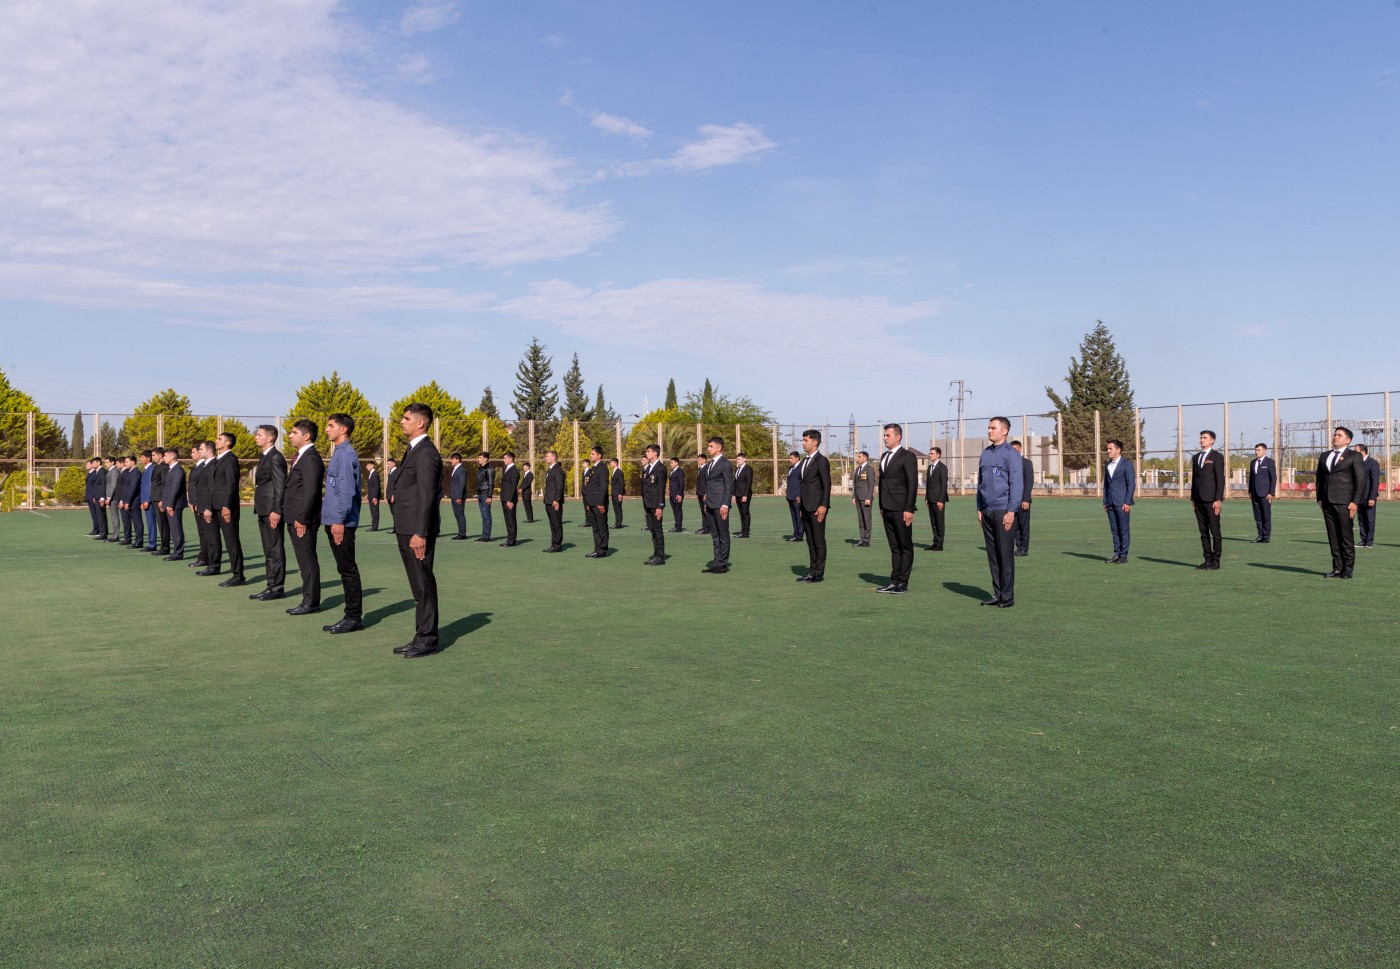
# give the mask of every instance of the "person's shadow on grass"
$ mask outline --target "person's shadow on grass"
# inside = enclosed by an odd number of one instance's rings
[[[1321,574],[1316,569],[1312,569],[1292,566],[1253,562],[1245,563],[1252,567],[1309,575],[1317,575]]]
[[[1194,564],[1177,560],[1173,560],[1144,556],[1139,556],[1140,560],[1154,563],[1171,565],[1190,568],[1195,568]]]
[[[493,613],[487,612],[478,612],[457,619],[439,630],[439,652],[445,651],[455,644],[460,639],[490,624]],[[408,606],[412,606],[411,599]]]
[[[870,585],[881,587],[889,584],[890,580],[888,575],[878,575],[871,573],[861,572],[858,576],[862,581]]]
[[[1103,556],[1100,554],[1066,551],[1061,554],[1096,561],[1103,561]]]
[[[963,584],[958,582],[949,581],[943,583],[944,588],[954,593],[962,596],[979,600],[984,600],[990,597],[990,592],[981,588]]]

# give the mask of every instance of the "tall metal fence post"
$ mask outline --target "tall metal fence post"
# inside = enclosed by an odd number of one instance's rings
[[[1326,395],[1326,426],[1323,433],[1324,443],[1324,449],[1331,446],[1331,434],[1333,427],[1333,399],[1331,394]]]
[[[1394,500],[1396,490],[1392,473],[1393,435],[1391,404],[1391,394],[1387,391],[1384,395],[1385,449],[1386,455],[1385,470],[1386,500]]]
[[[734,427],[735,438],[734,441],[734,451],[733,453],[737,455],[742,449],[741,432],[740,425],[736,423]]]
[[[1101,412],[1095,408],[1094,415],[1094,454],[1089,462],[1089,466],[1093,473],[1093,480],[1096,484],[1099,479],[1098,468],[1099,460],[1099,456],[1102,452],[1101,435]]]
[[[1135,429],[1134,442],[1135,449],[1134,454],[1135,469],[1139,475],[1140,479],[1144,471],[1142,455],[1141,418],[1141,408],[1135,407],[1134,416],[1134,425]]]
[[[1231,489],[1230,478],[1232,471],[1230,461],[1231,456],[1230,433],[1230,405],[1227,400],[1223,405],[1223,427],[1224,443],[1223,454],[1225,465],[1225,489],[1222,499],[1229,499]]]
[[[94,412],[93,436],[94,444],[93,454],[98,457],[102,457],[101,444],[102,446],[101,423],[101,416],[99,412]]]
[[[483,416],[481,423],[481,435],[482,445],[480,450],[490,452],[489,429],[489,417]]]
[[[532,472],[536,466],[535,421],[533,418],[528,421],[528,458]]]
[[[441,449],[441,432],[442,420],[435,415],[432,430],[435,448]]]
[[[224,419],[223,415],[218,415],[216,418],[216,437],[224,433]]]
[[[35,416],[32,410],[26,414],[26,451],[27,495],[26,508],[33,510],[35,506],[34,494],[35,490],[35,465],[36,457],[35,434]]]
[[[580,434],[579,421],[576,419],[572,421],[573,427],[573,463],[574,495],[581,495],[581,478],[580,457],[579,453],[580,445]]]
[[[620,420],[616,422],[615,431],[615,456],[617,457],[620,467],[622,463],[622,424]]]
[[[390,454],[390,429],[391,419],[386,417],[382,419],[382,460],[386,462]],[[381,465],[384,470],[385,486],[387,486],[387,464]]]
[[[162,413],[156,415],[156,445],[159,447],[164,447],[165,441],[164,427],[165,419],[165,415]]]
[[[1278,398],[1273,398],[1273,431],[1272,440],[1274,456],[1277,470],[1282,473],[1281,457],[1281,432],[1279,402]]]
[[[1056,446],[1059,457],[1059,490],[1063,495],[1067,482],[1067,464],[1064,443],[1063,412],[1056,411],[1055,415],[1056,425]]]
[[[664,441],[664,432],[665,424],[659,421],[656,426],[656,441],[659,457],[663,460],[670,456],[665,454]]]
[[[1184,471],[1185,470],[1184,455],[1184,416],[1182,404],[1177,404],[1177,489],[1179,494],[1185,494],[1186,486]]]
[[[778,472],[779,464],[778,441],[778,426],[775,422],[772,427],[772,450],[773,480],[774,492],[775,496],[783,493],[778,486]]]
[[[702,437],[702,426],[700,422],[697,422],[695,426],[696,436],[696,442],[697,446],[696,450],[698,454],[704,453],[705,449]]]

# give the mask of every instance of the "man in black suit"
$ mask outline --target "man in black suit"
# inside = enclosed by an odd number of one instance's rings
[[[226,431],[215,438],[216,457],[209,467],[210,504],[206,512],[206,522],[212,523],[219,529],[230,565],[230,577],[220,583],[220,587],[237,587],[245,585],[243,552],[239,532],[241,505],[240,487],[241,469],[237,458],[232,450],[236,443],[236,435]]]
[[[535,476],[530,462],[523,462],[522,466],[523,472],[520,482],[520,500],[526,515],[526,523],[534,523],[533,511],[534,483]]]
[[[476,496],[482,527],[482,534],[475,540],[479,543],[489,543],[491,539],[492,523],[492,505],[495,486],[495,471],[490,465],[490,453],[482,450],[477,457],[477,471],[475,484]]]
[[[146,452],[143,452],[135,458],[137,463],[133,471],[131,487],[128,492],[133,497],[129,500],[133,530],[133,537],[128,546],[134,550],[143,550],[145,542],[145,515],[143,509],[142,495],[148,472],[149,462]]]
[[[942,453],[940,448],[934,447],[930,450],[928,467],[925,476],[925,502],[931,518],[933,542],[926,550],[943,551],[945,532],[945,508],[949,499],[947,466],[941,461]]]
[[[619,461],[616,457],[608,461],[610,472],[609,481],[610,495],[614,518],[613,529],[619,529],[625,527],[623,523],[623,497],[625,493],[625,478],[620,468]]]
[[[685,474],[679,458],[673,456],[670,460],[669,480],[668,484],[669,498],[673,516],[673,533],[679,533],[683,531],[683,507],[685,495]]]
[[[872,511],[875,494],[875,479],[874,468],[869,462],[868,452],[862,450],[857,452],[855,466],[852,471],[852,504],[857,509],[858,532],[857,547],[869,547],[872,527]]]
[[[789,507],[792,524],[791,534],[785,537],[786,542],[800,542],[804,540],[804,529],[801,508],[801,483],[800,466],[803,460],[803,455],[796,451],[791,451],[789,455],[790,465],[786,480],[785,495]]]
[[[584,503],[592,513],[592,526],[594,541],[594,549],[584,557],[592,558],[605,558],[609,551],[609,535],[607,509],[609,493],[609,474],[600,448],[595,446],[590,450],[591,464],[584,472],[582,486]]]
[[[397,460],[394,456],[388,455],[385,459],[386,464],[384,488],[385,501],[388,506],[391,517],[391,523],[394,518],[394,510],[392,502],[389,502],[387,497],[398,471]],[[389,531],[393,534],[394,530],[391,524]]]
[[[696,499],[698,504],[701,523],[701,528],[697,530],[696,534],[710,534],[709,519],[706,513],[704,490],[704,480],[706,471],[707,457],[704,453],[697,455],[696,488]]]
[[[797,579],[798,582],[815,583],[823,582],[827,548],[825,536],[825,518],[830,505],[831,481],[829,461],[819,450],[822,437],[820,430],[810,429],[803,431],[802,444],[805,454],[798,465],[800,495],[799,500],[804,532],[809,552],[809,571]]]
[[[645,522],[652,539],[653,553],[643,564],[650,565],[665,565],[665,559],[663,525],[662,521],[666,499],[668,474],[662,467],[659,456],[660,448],[655,444],[648,444],[645,450],[646,458],[643,464],[641,486]]]
[[[467,491],[466,480],[466,472],[461,452],[453,452],[450,456],[450,468],[449,491],[451,505],[457,524],[457,532],[450,540],[466,540],[466,522],[464,504]]]
[[[1369,455],[1369,448],[1363,444],[1359,444],[1354,448],[1362,457],[1366,473],[1366,484],[1357,515],[1360,533],[1358,547],[1372,549],[1374,540],[1375,520],[1381,475],[1381,469],[1379,463]]]
[[[1201,449],[1192,459],[1191,498],[1201,538],[1204,559],[1196,570],[1219,570],[1222,547],[1220,518],[1222,503],[1225,493],[1225,463],[1223,455],[1213,447],[1216,439],[1214,431],[1202,430],[1199,437]]]
[[[543,500],[550,529],[551,543],[544,551],[553,553],[562,552],[563,534],[562,511],[565,500],[565,478],[563,469],[554,450],[550,450],[545,453],[546,467]]]
[[[185,483],[186,479],[185,473],[178,460],[178,449],[173,447],[165,450],[166,472],[163,482],[162,503],[169,527],[172,546],[170,554],[164,557],[164,561],[178,561],[183,559],[184,545],[183,513],[187,503]]]
[[[321,523],[321,510],[323,499],[324,462],[315,445],[319,432],[318,426],[309,419],[297,419],[288,432],[289,441],[295,453],[287,474],[282,511],[301,578],[301,602],[285,611],[290,615],[316,614],[320,610],[321,586],[317,541]],[[392,494],[394,476],[389,474],[389,489]]]
[[[401,556],[415,603],[415,635],[409,643],[395,648],[394,652],[411,659],[437,652],[439,644],[438,599],[433,564],[435,545],[439,529],[442,466],[440,454],[427,433],[434,418],[430,405],[414,402],[406,406],[401,419],[401,430],[410,442],[390,491],[390,499],[395,508],[395,531]]]
[[[709,459],[705,465],[701,482],[706,519],[714,550],[714,559],[711,565],[702,571],[713,574],[723,574],[728,572],[730,564],[730,537],[729,512],[733,497],[734,472],[731,464],[723,455],[723,438],[716,436],[709,439],[706,446]]]
[[[1249,465],[1247,476],[1247,486],[1251,501],[1257,533],[1254,543],[1269,543],[1271,535],[1271,506],[1276,496],[1278,479],[1276,465],[1273,459],[1267,456],[1268,447],[1262,442],[1255,445],[1256,458]]]
[[[736,463],[734,473],[734,501],[740,517],[741,528],[737,536],[739,538],[750,538],[750,515],[753,490],[753,468],[748,465],[746,454],[741,452],[736,455]]]
[[[371,519],[371,527],[369,531],[373,532],[379,530],[379,517],[380,511],[379,504],[382,494],[382,486],[377,468],[377,462],[370,462],[365,480],[365,493],[369,508]]]
[[[517,543],[517,504],[519,500],[520,478],[520,469],[516,466],[514,452],[506,451],[502,456],[503,466],[500,483],[500,499],[503,518],[506,526],[507,538],[501,547],[514,547]]]
[[[1021,441],[1012,441],[1011,447],[1021,456],[1022,466],[1023,495],[1015,516],[1015,521],[1012,532],[1013,541],[1015,548],[1013,555],[1023,557],[1029,554],[1029,537],[1032,497],[1034,478],[1034,470],[1032,461],[1024,456],[1023,447]]]
[[[120,469],[116,458],[109,456],[103,458],[104,475],[104,493],[102,504],[104,515],[103,538],[109,542],[116,543],[120,541],[121,523],[118,495],[120,488]]]
[[[251,594],[248,598],[262,601],[270,601],[283,598],[286,569],[285,558],[283,511],[288,470],[285,458],[277,447],[279,432],[273,424],[262,424],[255,430],[254,438],[261,452],[255,473],[254,512],[257,517],[260,537],[265,556],[267,586],[262,592]]]
[[[150,493],[152,505],[156,512],[156,528],[149,537],[152,543],[151,554],[161,556],[170,554],[170,521],[165,512],[163,499],[164,491],[164,481],[169,469],[165,456],[165,448],[157,447],[152,450],[153,462]]]
[[[1332,438],[1333,449],[1322,454],[1319,459],[1316,472],[1316,497],[1324,516],[1332,559],[1332,569],[1324,578],[1352,578],[1355,557],[1354,534],[1354,518],[1364,499],[1367,475],[1362,456],[1349,447],[1354,436],[1348,427],[1337,426]]]
[[[204,518],[204,511],[208,504],[208,498],[206,457],[203,442],[196,442],[191,452],[194,462],[187,475],[187,499],[197,533],[198,551],[195,560],[190,567],[201,569],[207,569],[211,560],[209,535],[211,531],[217,536],[217,529],[206,525]]]
[[[881,458],[879,482],[879,505],[891,554],[891,581],[876,591],[894,594],[906,593],[913,560],[913,524],[917,505],[919,482],[918,462],[916,456],[902,445],[902,426],[892,423],[883,427],[883,439],[887,450]]]
[[[130,548],[133,544],[133,533],[139,534],[140,530],[139,504],[140,476],[136,468],[136,460],[134,455],[128,455],[122,460],[123,467],[119,480],[118,503],[123,529],[120,545]],[[139,536],[134,543],[139,544]]]
[[[100,518],[100,499],[102,481],[98,474],[101,466],[100,461],[94,458],[90,458],[85,461],[85,502],[89,509],[92,527],[85,537],[96,539],[101,537],[102,529]]]

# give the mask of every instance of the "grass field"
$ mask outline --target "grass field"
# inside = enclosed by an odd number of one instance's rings
[[[1015,610],[978,608],[990,585],[971,498],[954,500],[945,553],[918,551],[909,596],[875,595],[890,562],[882,538],[858,550],[850,504],[835,507],[826,584],[797,586],[806,547],[782,542],[788,518],[781,500],[761,501],[728,576],[703,575],[709,538],[668,534],[669,566],[643,568],[650,547],[634,501],[608,560],[588,561],[576,512],[566,531],[570,554],[546,556],[547,524],[524,526],[521,547],[442,542],[437,553],[446,651],[410,662],[389,653],[411,636],[412,606],[391,536],[360,534],[368,631],[331,638],[319,627],[338,618],[339,586],[323,543],[328,612],[300,618],[193,575],[191,568],[86,540],[87,512],[1,515],[0,965],[7,967],[524,966],[1379,966],[1400,964],[1400,608],[1400,514],[1382,508],[1377,548],[1359,551],[1354,581],[1320,581],[1330,563],[1320,514],[1310,502],[1280,505],[1271,545],[1256,546],[1247,502],[1227,506],[1224,569],[1199,574],[1200,547],[1188,504],[1146,501],[1136,507],[1131,565],[1111,567],[1105,517],[1095,501],[1038,499],[1029,558],[1019,559]],[[244,546],[258,542],[248,514]],[[255,590],[261,552],[249,556]]]

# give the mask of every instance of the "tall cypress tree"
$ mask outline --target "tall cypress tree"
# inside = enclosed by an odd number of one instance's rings
[[[664,409],[669,410],[673,410],[679,407],[676,386],[674,378],[670,378],[666,393]]]
[[[500,419],[500,414],[494,399],[490,386],[488,385],[485,389],[478,408],[483,413],[490,418],[495,419]]]
[[[75,413],[70,438],[70,456],[75,458],[91,456],[84,451],[85,445],[85,435],[82,412]]]
[[[565,421],[574,420],[586,421],[592,419],[592,412],[589,406],[578,356],[576,352],[572,358],[571,366],[562,379],[564,394],[564,401],[560,411],[560,418]]]
[[[710,422],[714,420],[715,404],[715,394],[710,380],[706,377],[701,396],[700,419],[705,422]]]
[[[1063,398],[1048,385],[1045,390],[1054,407],[1063,417],[1064,436],[1062,461],[1065,467],[1072,470],[1098,466],[1100,457],[1094,454],[1094,411],[1100,411],[1101,441],[1117,437],[1130,449],[1135,438],[1134,415],[1135,402],[1125,362],[1118,352],[1110,332],[1101,320],[1081,341],[1078,357],[1071,357],[1066,379],[1069,391],[1069,398]]]
[[[521,421],[547,421],[553,419],[559,400],[558,390],[552,385],[553,377],[552,358],[545,355],[545,347],[534,337],[517,367],[516,377],[517,383],[512,402],[516,418]]]
[[[597,391],[596,400],[591,418],[596,421],[606,421],[610,423],[616,423],[619,418],[618,414],[605,401],[603,385],[600,384]]]

